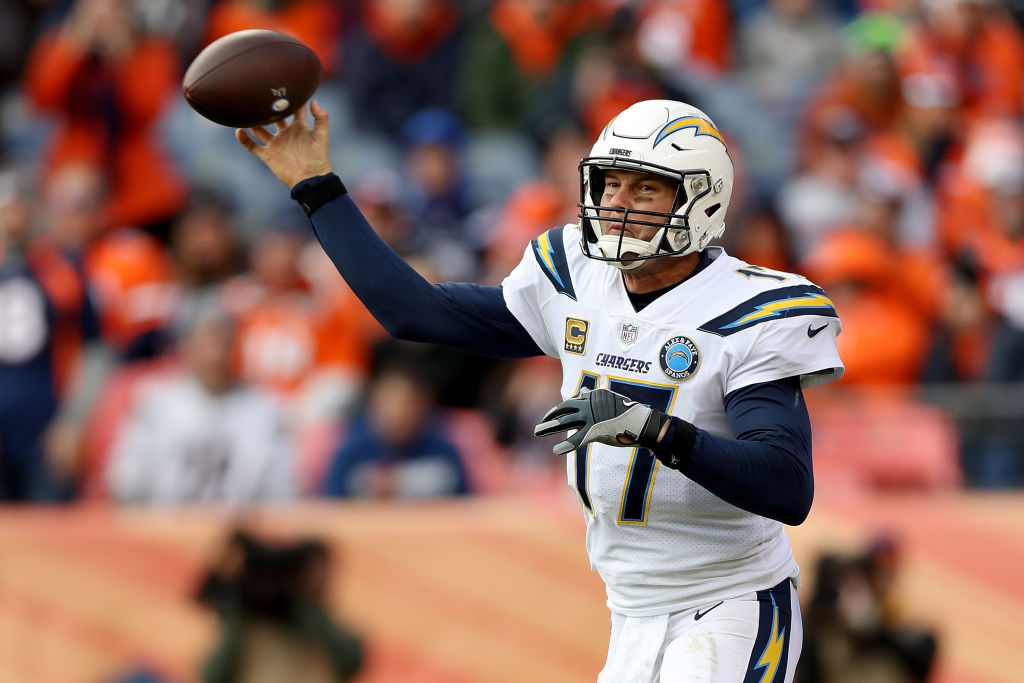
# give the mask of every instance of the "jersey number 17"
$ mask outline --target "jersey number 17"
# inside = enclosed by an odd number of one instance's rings
[[[649,449],[633,448],[624,484],[617,523],[621,525],[645,525],[658,462]],[[676,386],[646,383],[610,377],[608,381],[608,389],[663,412],[669,412],[677,390]],[[591,444],[575,451],[575,488],[582,506],[592,517],[594,513],[588,486],[589,459]],[[584,387],[593,390],[598,388],[599,377],[595,374],[584,372],[577,390]]]

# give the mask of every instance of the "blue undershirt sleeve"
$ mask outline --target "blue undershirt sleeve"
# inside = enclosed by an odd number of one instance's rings
[[[733,438],[715,436],[698,427],[690,454],[681,457],[681,472],[722,499],[742,509],[791,525],[801,524],[809,512],[813,496],[810,422],[798,376],[775,381],[756,384],[736,390],[725,396],[725,405]]]
[[[344,193],[320,205],[311,216],[312,227],[320,243],[350,287],[367,308],[392,336],[405,340],[443,344],[465,351],[487,356],[512,358],[542,355],[542,351],[506,306],[500,287],[462,283],[430,284],[396,254],[373,230],[349,196]]]

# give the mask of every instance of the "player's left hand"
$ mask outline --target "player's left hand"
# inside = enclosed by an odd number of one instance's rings
[[[546,436],[568,430],[577,430],[552,448],[555,455],[563,455],[594,441],[614,446],[639,446],[653,449],[665,422],[669,419],[667,415],[607,389],[588,390],[584,388],[572,398],[566,400],[551,409],[535,428],[535,436]]]

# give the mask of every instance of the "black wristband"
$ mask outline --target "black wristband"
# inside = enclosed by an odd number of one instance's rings
[[[311,217],[314,212],[327,202],[347,193],[347,189],[337,175],[332,172],[324,175],[316,176],[302,180],[291,189],[291,198],[297,201],[307,217]]]
[[[670,423],[664,438],[653,450],[657,459],[669,468],[681,470],[686,460],[693,450],[697,432],[697,428],[692,424],[677,417],[669,417]]]

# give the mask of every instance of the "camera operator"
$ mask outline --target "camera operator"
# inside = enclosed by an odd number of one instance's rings
[[[221,639],[203,666],[202,677],[204,683],[267,683],[285,680],[299,680],[311,683],[348,680],[362,668],[364,657],[362,641],[357,635],[333,620],[326,607],[326,595],[331,567],[330,555],[326,544],[314,539],[285,544],[270,544],[240,530],[231,535],[219,559],[198,590],[197,601],[217,611],[221,624]]]

